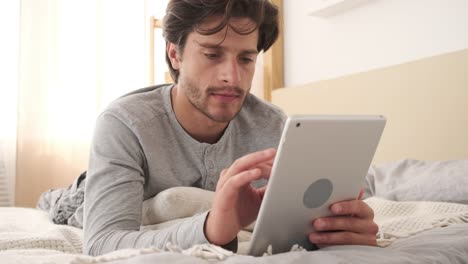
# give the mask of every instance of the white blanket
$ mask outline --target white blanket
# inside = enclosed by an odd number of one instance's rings
[[[401,202],[389,201],[381,198],[371,197],[364,201],[374,210],[375,216],[374,221],[379,225],[379,230],[377,242],[379,246],[387,246],[399,238],[404,238],[424,231],[459,223],[468,223],[468,205],[454,203],[432,202],[426,202],[422,201],[414,202]]]
[[[379,230],[377,242],[380,247],[384,247],[388,246],[399,238],[403,238],[420,233],[424,231],[460,223],[468,223],[468,205],[452,203],[426,202],[396,202],[374,197],[365,200],[373,209],[375,213],[375,221],[379,226]],[[224,260],[236,255],[218,248],[211,245],[197,245],[187,250],[182,251],[175,245],[169,245],[164,249],[149,248],[147,249],[136,249],[111,253],[96,258],[88,257],[81,257],[72,262],[75,264],[81,264],[105,262],[124,259],[143,254],[148,254],[156,252],[178,252],[187,255],[209,260]],[[243,255],[248,247],[249,241],[242,242],[250,237],[246,231],[240,231],[241,243],[239,247],[239,253]],[[169,222],[165,222],[158,225],[153,226],[153,228],[160,228],[166,226]],[[195,211],[196,208],[191,208]]]
[[[0,258],[3,263],[41,263],[36,261],[48,259],[52,263],[67,263],[73,259],[72,263],[97,263],[128,259],[136,256],[158,252],[167,252],[179,254],[201,260],[215,259],[219,260],[234,258],[238,255],[211,245],[197,245],[187,250],[182,250],[175,245],[169,245],[164,249],[150,248],[121,250],[98,257],[92,257],[81,254],[82,246],[82,230],[66,226],[56,225],[49,221],[46,213],[36,209],[20,208],[0,208]],[[395,202],[373,197],[365,200],[375,211],[375,221],[379,225],[378,244],[383,247],[387,246],[401,238],[411,236],[432,229],[440,228],[458,223],[468,223],[468,205],[450,203],[428,202]],[[249,242],[245,241],[240,247],[241,253],[247,246]],[[249,237],[246,231],[242,231],[243,240]]]
[[[0,242],[0,250],[15,249],[40,249],[55,250],[68,253],[82,253],[82,230],[80,229],[64,225],[57,225],[49,220],[46,212],[40,210],[29,208],[1,207]]]

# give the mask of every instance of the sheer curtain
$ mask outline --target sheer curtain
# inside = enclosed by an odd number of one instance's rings
[[[16,200],[16,206],[35,206],[39,194],[49,188],[65,187],[87,167],[89,145],[96,117],[110,101],[127,92],[145,86],[145,30],[147,22],[144,0],[85,0],[81,1],[63,0],[21,0],[21,21],[20,68],[18,107]]]
[[[18,69],[19,43],[20,5],[19,1],[2,1],[0,4],[0,31],[2,35],[2,40],[0,43],[0,126],[0,206],[9,206],[14,204],[14,197],[13,193],[15,181],[16,167],[16,127],[17,115]]]

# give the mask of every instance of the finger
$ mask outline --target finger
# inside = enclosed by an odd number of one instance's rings
[[[359,194],[357,200],[361,200],[363,196],[364,192],[364,189],[361,189]]]
[[[223,185],[218,184],[216,190],[217,194],[222,193],[224,203],[227,201],[233,201],[237,200],[242,188],[247,185],[248,185],[257,178],[261,178],[261,171],[256,168],[254,169],[248,170],[227,179]],[[232,204],[228,204],[229,209],[232,209]]]
[[[263,199],[267,186],[263,186],[263,187],[256,189],[258,195]]]
[[[276,149],[267,149],[265,150],[256,152],[248,154],[238,159],[232,164],[228,170],[227,174],[228,176],[232,176],[237,174],[243,171],[248,170],[264,162],[268,161],[274,157],[276,153]]]
[[[262,175],[261,174],[261,170],[257,168],[255,168],[250,170],[244,171],[228,179],[225,184],[227,190],[235,192],[238,193],[240,188],[251,184],[252,181],[260,179]]]
[[[374,217],[374,213],[372,209],[366,203],[361,200],[352,200],[348,201],[345,201],[336,203],[331,206],[330,210],[331,210],[333,214],[338,215],[352,215],[360,218],[373,219]]]
[[[357,233],[366,233],[376,235],[378,231],[378,226],[372,221],[367,220],[359,218],[348,216],[342,216],[338,217],[328,217],[316,219],[313,223],[314,229],[317,231],[345,231]]]
[[[314,244],[321,249],[329,246],[333,246],[332,245],[326,244]]]
[[[216,189],[222,188],[222,187],[224,184],[226,180],[227,179],[226,174],[228,170],[229,169],[223,169],[220,173],[220,175],[219,179],[217,183]]]
[[[261,170],[262,178],[267,179],[270,177],[272,168],[269,162],[268,161],[258,165],[255,167],[253,168],[257,168]],[[223,186],[225,181],[229,178],[229,175],[227,175],[228,169],[223,169],[220,174],[220,177],[218,181],[217,188],[221,187]]]
[[[360,234],[349,232],[314,232],[309,235],[309,240],[313,243],[317,244],[336,245],[363,245],[376,246],[376,236],[369,234],[362,235],[364,234]]]
[[[259,188],[255,189],[259,192],[263,192],[263,194],[266,190],[267,186],[265,186],[267,185],[263,186]]]
[[[262,177],[260,178],[269,179],[269,176],[270,178],[272,167],[267,163],[262,163],[255,167],[261,170],[261,173]],[[229,177],[227,174],[228,169],[223,169],[220,174],[220,177],[218,181],[217,187],[218,189],[218,186],[221,187],[225,184],[224,183]],[[255,168],[250,168],[253,169]]]
[[[268,179],[271,173],[271,163],[272,165],[274,159],[275,153],[273,155],[273,156],[265,161],[258,164],[255,164],[258,168],[262,170],[262,174],[264,178]],[[230,168],[226,169],[224,169],[220,175],[220,179],[218,180],[217,189],[219,186],[219,188],[223,186],[225,181],[230,177],[231,177],[236,174],[232,174],[234,170],[230,169],[233,167],[234,163],[232,164]],[[276,150],[272,149],[267,149],[269,150],[264,150],[266,151],[273,150],[273,153]],[[247,168],[250,169],[256,168],[254,167],[252,168]],[[245,158],[246,156],[242,157]],[[256,153],[251,153],[254,154]]]
[[[274,156],[269,160],[265,161],[263,164],[271,166],[273,166],[274,162]]]
[[[255,167],[260,169],[262,174],[262,178],[268,179],[269,178],[271,174],[272,168],[270,165],[266,164],[262,164]]]
[[[228,169],[223,169],[220,174],[221,177],[226,174],[227,170]]]

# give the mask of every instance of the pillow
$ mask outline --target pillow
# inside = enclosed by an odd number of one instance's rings
[[[372,165],[366,177],[366,182],[364,198],[372,196],[375,196],[395,201],[427,201],[450,202],[468,204],[468,160],[423,161],[421,160],[405,159],[394,162],[378,165]]]
[[[192,187],[173,187],[165,190],[159,193],[154,197],[144,201],[143,204],[143,210],[142,225],[153,225],[176,219],[188,217],[207,211],[211,208],[211,204],[214,197],[214,192]]]
[[[142,230],[149,229],[160,229],[171,225],[183,220],[182,218],[190,217],[210,210],[215,193],[210,191],[194,187],[172,187],[161,192],[154,197],[144,201],[143,204],[143,209],[142,226]],[[248,226],[247,226],[242,230],[253,231],[255,221]]]

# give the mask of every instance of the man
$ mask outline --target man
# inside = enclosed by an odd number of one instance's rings
[[[284,114],[277,108],[249,94],[258,52],[269,49],[278,36],[278,9],[266,0],[173,0],[168,4],[163,30],[167,45],[166,56],[175,84],[139,90],[116,100],[98,118],[91,149],[84,203],[84,236],[86,254],[97,255],[123,248],[155,246],[163,247],[169,241],[185,248],[201,243],[212,243],[236,250],[237,245],[236,234],[256,219],[268,179],[285,118]],[[155,195],[161,191],[176,186],[191,186],[216,191],[212,208],[209,212],[195,216],[165,229],[154,231],[139,231],[142,214],[142,201]],[[373,212],[364,202],[357,200],[334,204],[331,209],[335,216],[314,221],[315,228],[320,231],[334,231],[310,234],[311,242],[324,246],[338,244],[354,244],[375,245],[377,228],[373,220]]]

